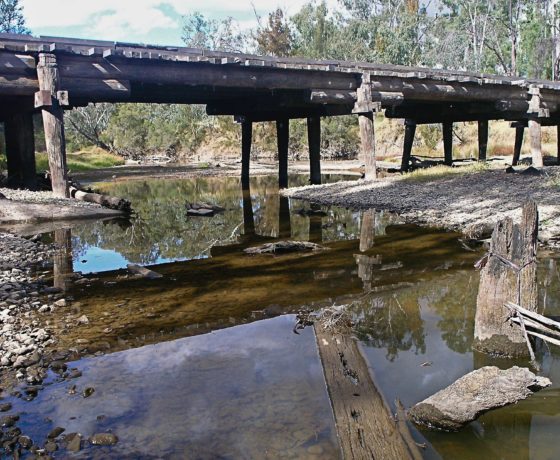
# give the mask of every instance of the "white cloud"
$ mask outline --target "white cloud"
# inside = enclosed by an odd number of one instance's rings
[[[253,4],[260,15],[265,15],[279,6],[289,14],[295,14],[308,0],[189,0],[47,0],[21,0],[28,27],[35,33],[41,34],[43,30],[66,33],[67,28],[80,29],[80,36],[87,36],[88,38],[126,41],[141,40],[155,30],[176,30],[179,36],[181,25],[180,16],[197,11],[213,18],[221,18],[232,15],[244,27],[254,27],[256,23],[253,12]],[[335,8],[337,0],[329,0],[330,8]],[[167,15],[163,11],[174,11],[178,14]]]

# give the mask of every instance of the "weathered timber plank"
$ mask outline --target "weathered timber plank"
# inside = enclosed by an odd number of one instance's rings
[[[532,164],[535,168],[539,168],[543,167],[542,144],[541,124],[539,120],[529,120],[529,133],[531,142],[531,146]]]
[[[452,166],[453,162],[453,123],[448,121],[447,121],[442,124],[443,137],[444,151],[444,163],[449,166]]]
[[[332,333],[325,330],[321,325],[315,324],[314,328],[322,366],[333,411],[343,458],[355,460],[368,459],[399,460],[423,458],[417,448],[412,442],[406,442],[410,437],[401,432],[399,425],[392,415],[382,395],[374,383],[367,364],[355,340],[347,335]]]
[[[478,161],[485,161],[487,156],[488,134],[489,131],[488,126],[488,120],[482,120],[478,122]]]
[[[520,124],[515,126],[515,137],[514,150],[512,162],[512,165],[515,166],[519,163],[523,142],[524,134],[525,127]]]
[[[403,152],[401,164],[401,171],[405,172],[409,171],[410,165],[410,160],[416,129],[416,123],[411,120],[405,120],[405,131],[403,148]]]

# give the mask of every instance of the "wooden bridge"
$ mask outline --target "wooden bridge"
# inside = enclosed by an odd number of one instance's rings
[[[289,119],[307,118],[311,183],[320,183],[320,117],[355,114],[359,117],[362,159],[366,166],[366,178],[375,178],[374,113],[385,108],[386,117],[405,119],[405,132],[402,171],[408,170],[416,125],[424,123],[442,123],[443,129],[445,164],[453,164],[452,129],[454,122],[477,121],[479,129],[479,160],[486,160],[489,120],[510,120],[516,129],[514,153],[514,162],[518,161],[525,127],[529,127],[534,167],[542,167],[541,125],[560,125],[560,83],[453,71],[342,61],[319,61],[300,58],[277,58],[180,47],[163,47],[124,43],[8,34],[0,34],[0,119],[5,125],[9,180],[14,185],[32,187],[36,184],[32,114],[38,111],[42,112],[53,190],[57,196],[68,196],[63,110],[98,102],[134,102],[206,104],[208,115],[232,115],[242,126],[242,184],[248,184],[253,121],[276,121],[280,187],[287,187]]]

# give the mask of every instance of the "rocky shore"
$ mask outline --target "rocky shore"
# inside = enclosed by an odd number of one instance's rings
[[[18,458],[26,451],[45,458],[60,448],[76,451],[81,449],[83,442],[79,433],[62,434],[64,429],[56,426],[45,440],[33,440],[18,427],[19,413],[13,413],[10,398],[20,398],[30,401],[38,395],[47,380],[72,380],[82,375],[77,369],[68,368],[65,362],[78,356],[69,351],[56,351],[56,338],[48,326],[49,322],[45,317],[55,309],[67,307],[67,301],[60,290],[48,285],[46,278],[53,253],[57,249],[30,239],[25,239],[5,233],[0,233],[0,401],[0,457],[5,458],[11,457]]]
[[[394,212],[407,222],[459,231],[471,237],[478,238],[487,236],[497,221],[509,216],[519,218],[521,214],[521,206],[530,198],[538,204],[540,219],[539,238],[543,244],[557,247],[560,243],[560,167],[548,167],[542,172],[520,170],[508,173],[504,170],[490,170],[429,177],[394,176],[373,181],[340,182],[321,186],[309,186],[289,189],[282,192],[285,196],[324,205],[334,205],[359,210],[374,209]]]

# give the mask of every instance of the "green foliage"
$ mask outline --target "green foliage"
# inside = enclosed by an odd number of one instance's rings
[[[232,17],[219,21],[207,18],[198,11],[184,17],[183,31],[182,38],[186,45],[191,47],[233,52],[245,51],[247,44],[247,38],[246,34],[240,31],[239,27]]]
[[[255,39],[257,43],[257,52],[260,54],[276,56],[290,56],[292,49],[292,45],[293,39],[288,22],[281,8],[278,8],[269,14],[267,23],[264,27],[259,25],[255,34]]]
[[[70,171],[83,171],[116,166],[124,164],[124,160],[118,156],[104,151],[97,148],[90,148],[84,151],[69,153],[67,155],[67,166]],[[36,153],[36,162],[37,172],[45,171],[49,169],[47,153]]]
[[[23,14],[23,9],[21,5],[19,5],[19,0],[0,0],[0,33],[11,33],[28,34],[30,33],[29,29],[25,26],[25,20]]]

